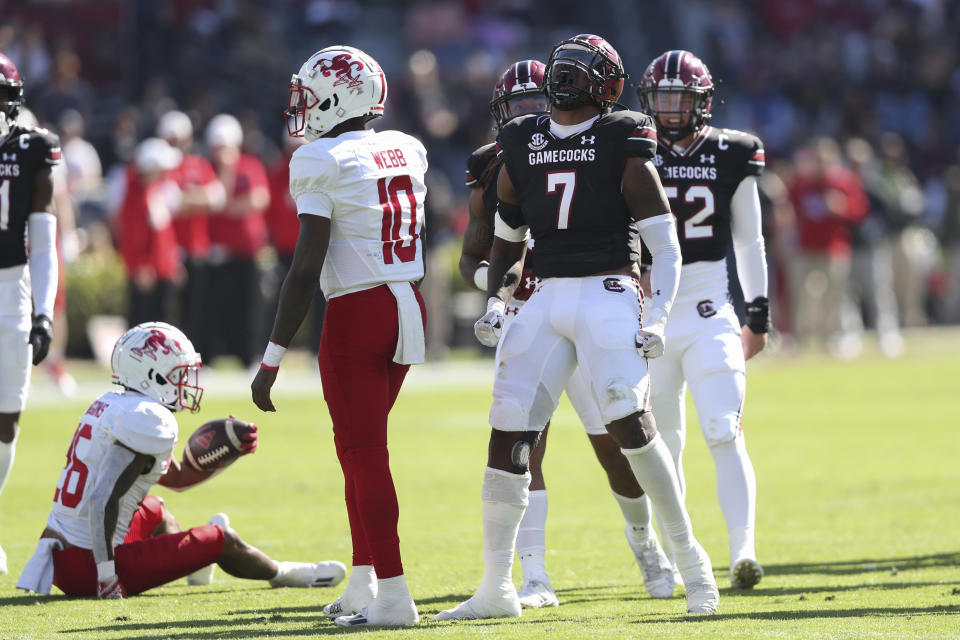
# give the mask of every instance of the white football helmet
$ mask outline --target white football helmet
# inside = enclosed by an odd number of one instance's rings
[[[358,117],[365,117],[369,120],[383,116],[387,87],[384,73],[376,61],[361,50],[351,47],[338,45],[323,49],[312,55],[292,77],[289,87],[289,102],[285,114],[288,132],[291,137],[304,137],[310,142],[324,135],[341,122]]]
[[[198,410],[203,391],[198,382],[198,372],[202,365],[201,357],[185,334],[170,324],[159,322],[147,322],[129,329],[115,344],[111,358],[112,378],[114,383],[141,393],[156,401],[175,412],[187,409],[194,413]]]

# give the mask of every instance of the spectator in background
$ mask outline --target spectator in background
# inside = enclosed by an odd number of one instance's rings
[[[953,323],[960,322],[960,162],[948,167],[944,173],[944,185],[946,192],[946,206],[939,236],[944,250],[948,280],[948,288],[945,303],[945,321]]]
[[[266,307],[267,321],[271,322],[276,311],[279,297],[279,286],[283,281],[291,266],[299,232],[299,220],[295,203],[290,195],[289,174],[289,164],[294,151],[304,143],[303,137],[289,137],[284,129],[283,134],[283,152],[270,167],[267,175],[270,193],[270,203],[265,212],[265,216],[271,244],[276,253],[277,261],[273,280],[275,284],[270,289],[271,298]],[[310,323],[310,347],[315,352],[319,350],[320,339],[326,304],[322,291],[318,288],[313,301]]]
[[[77,110],[69,109],[61,115],[59,122],[64,163],[66,168],[67,186],[70,196],[78,206],[86,202],[95,201],[102,197],[103,173],[99,155],[94,146],[84,138],[85,132],[85,124],[83,116]]]
[[[91,85],[79,75],[82,65],[79,55],[74,51],[65,49],[56,54],[53,70],[49,82],[37,98],[38,115],[43,121],[58,122],[63,114],[70,109],[76,110],[86,119],[91,117],[94,97]]]
[[[904,326],[926,325],[925,301],[927,289],[926,282],[932,264],[928,251],[928,230],[922,227],[924,208],[924,193],[919,181],[908,165],[907,151],[902,137],[896,133],[886,132],[880,138],[879,194],[887,213],[892,256],[893,285]]]
[[[185,282],[179,292],[179,324],[187,335],[193,336],[194,343],[201,353],[207,353],[213,329],[206,320],[209,316],[206,303],[210,294],[209,261],[211,243],[208,221],[209,215],[224,208],[226,196],[223,186],[213,168],[206,158],[192,153],[193,139],[193,126],[188,114],[174,110],[164,114],[158,121],[156,135],[181,152],[182,160],[170,175],[180,189],[181,195],[180,206],[174,217],[173,224],[181,260],[185,268]]]
[[[128,167],[125,193],[115,220],[117,246],[125,266],[129,285],[128,324],[133,326],[146,322],[168,322],[172,320],[172,299],[174,284],[182,280],[182,266],[179,262],[173,223],[174,212],[179,208],[180,191],[168,173],[181,163],[181,153],[160,138],[148,138],[139,144],[135,151],[133,164]]]
[[[791,328],[790,321],[792,309],[790,305],[788,280],[790,260],[795,252],[795,215],[784,178],[787,173],[782,160],[768,167],[758,179],[758,191],[761,203],[763,234],[767,249],[767,260],[771,314],[774,327],[781,332],[789,332]]]
[[[891,250],[888,233],[889,215],[878,164],[872,146],[865,139],[854,138],[845,143],[845,153],[851,168],[861,180],[869,205],[868,213],[862,223],[853,229],[852,239],[851,283],[852,303],[850,323],[862,331],[863,319],[861,311],[865,311],[876,329],[880,351],[889,357],[898,357],[903,351],[903,340],[900,334],[897,305],[893,287],[894,279]]]
[[[834,356],[849,358],[859,355],[856,344],[849,339],[850,327],[846,327],[851,248],[851,231],[866,216],[868,204],[858,177],[841,165],[839,147],[832,138],[819,138],[796,152],[795,173],[787,186],[796,215],[798,254],[792,262],[791,290],[794,316],[793,331],[798,340],[814,334],[826,339],[828,348]]]
[[[239,121],[230,114],[218,114],[208,124],[204,135],[209,157],[226,193],[225,209],[210,216],[209,225],[211,240],[211,287],[208,292],[208,306],[230,314],[231,322],[225,324],[210,347],[211,355],[234,355],[248,367],[258,359],[261,337],[257,325],[261,307],[260,274],[256,258],[259,251],[265,247],[267,232],[263,213],[269,204],[270,194],[264,167],[257,157],[242,153],[243,133]]]

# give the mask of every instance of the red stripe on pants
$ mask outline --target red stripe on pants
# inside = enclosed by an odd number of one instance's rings
[[[345,477],[345,498],[351,531],[354,565],[373,564],[379,578],[388,578],[403,574],[397,529],[399,510],[389,464],[387,445],[387,419],[410,365],[393,363],[399,332],[397,301],[387,286],[382,286],[334,298],[329,301],[324,322],[318,359],[325,398],[333,423],[336,451]],[[414,286],[424,322],[426,317],[423,300]]]

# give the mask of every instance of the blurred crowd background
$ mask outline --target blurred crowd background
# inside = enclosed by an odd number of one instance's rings
[[[775,328],[785,349],[815,343],[839,358],[857,357],[869,330],[884,354],[894,358],[902,352],[901,327],[960,322],[960,38],[960,2],[953,0],[406,0],[25,0],[0,3],[0,49],[14,60],[25,82],[26,103],[42,124],[62,136],[64,167],[58,182],[66,302],[58,325],[59,356],[50,360],[56,376],[64,355],[89,358],[97,349],[96,331],[105,324],[161,318],[182,325],[209,362],[223,355],[249,365],[258,362],[296,237],[296,214],[286,190],[286,162],[296,142],[287,139],[282,116],[290,76],[311,53],[331,44],[350,44],[376,57],[388,76],[387,116],[374,127],[401,129],[422,139],[430,155],[426,231],[428,275],[423,287],[429,314],[428,358],[444,358],[452,347],[476,348],[470,329],[484,302],[461,281],[456,268],[468,194],[462,173],[469,153],[494,137],[488,105],[493,85],[509,63],[524,58],[546,59],[553,43],[577,33],[598,32],[617,48],[634,83],[650,60],[667,49],[689,48],[706,62],[719,85],[712,124],[757,133],[766,144],[767,170],[761,182]],[[312,319],[297,338],[302,346],[317,344],[323,301],[318,297]],[[629,108],[639,107],[634,87],[628,87],[620,101]]]

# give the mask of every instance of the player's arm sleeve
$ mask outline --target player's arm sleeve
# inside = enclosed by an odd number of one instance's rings
[[[50,212],[42,211],[30,214],[28,220],[28,232],[30,248],[29,265],[34,312],[37,315],[45,315],[52,320],[54,303],[58,286],[58,265],[56,243],[57,218]]]
[[[748,175],[739,184],[731,200],[731,229],[736,260],[737,271],[745,299],[749,302],[759,297],[767,297],[768,283],[764,239],[762,233],[761,211],[756,177]]]
[[[99,464],[97,479],[91,491],[88,518],[94,559],[97,564],[113,559],[113,539],[119,512],[119,500],[132,486],[149,461],[147,456],[138,453],[115,441],[104,454]]]
[[[651,280],[652,302],[653,306],[650,313],[650,323],[655,324],[665,324],[673,303],[678,288],[682,261],[675,219],[671,212],[640,220],[636,223],[643,243],[649,250],[652,257]]]
[[[297,206],[297,215],[314,215],[328,218],[332,218],[334,207],[333,200],[329,193],[331,186],[336,184],[339,172],[339,167],[335,159],[327,152],[306,153],[303,146],[295,152],[290,162],[290,194]]]
[[[29,264],[34,311],[35,315],[44,315],[52,319],[53,315],[53,307],[58,285],[58,267],[56,243],[56,231],[57,223],[53,207],[54,186],[52,172],[53,166],[60,162],[59,140],[53,134],[44,137],[45,161],[39,165],[35,179],[27,230],[30,247]]]
[[[645,116],[637,120],[633,128],[628,134],[625,144],[626,155],[629,157],[653,158],[656,153],[657,145],[657,136],[656,129],[652,121],[649,117]]]

